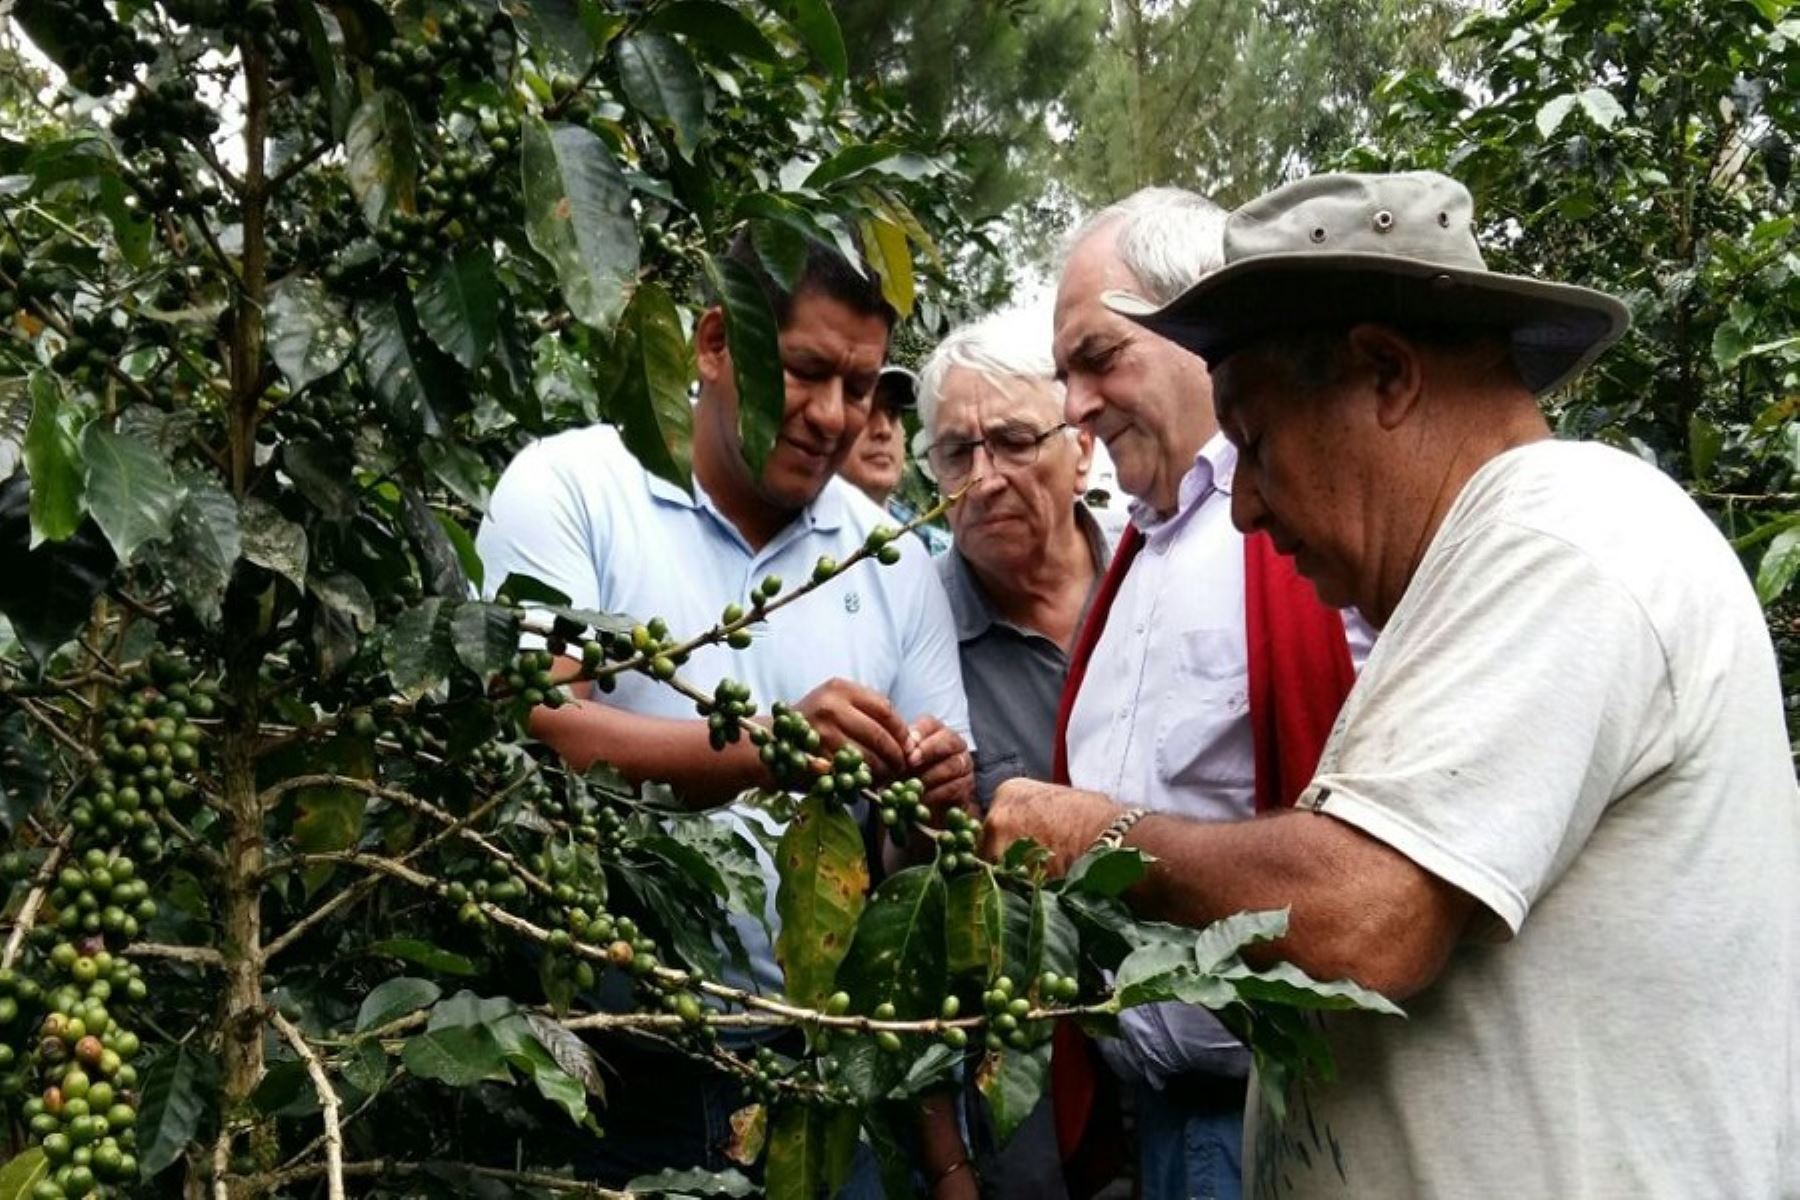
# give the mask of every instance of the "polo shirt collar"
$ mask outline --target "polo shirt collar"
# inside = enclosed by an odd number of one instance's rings
[[[973,641],[986,633],[996,624],[1011,625],[998,618],[985,592],[967,560],[953,543],[951,552],[952,568],[946,585],[951,594],[952,610],[956,617],[956,633],[959,643]],[[1095,567],[1095,583],[1104,574],[1109,556],[1105,535],[1097,520],[1085,506],[1079,502],[1074,505],[1076,524],[1087,542]]]
[[[845,483],[834,475],[817,496],[802,512],[810,529],[823,532],[834,532],[840,528],[846,518]],[[697,477],[693,477],[691,492],[645,468],[645,475],[650,493],[657,501],[693,510],[706,509],[725,519]]]

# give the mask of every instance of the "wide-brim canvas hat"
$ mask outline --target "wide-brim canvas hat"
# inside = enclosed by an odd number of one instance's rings
[[[1281,187],[1230,213],[1224,231],[1224,266],[1160,307],[1130,293],[1110,292],[1103,299],[1111,307],[1217,366],[1232,354],[1269,333],[1344,326],[1360,321],[1389,322],[1405,328],[1491,329],[1510,333],[1517,370],[1534,395],[1549,392],[1578,374],[1629,328],[1629,310],[1616,298],[1592,289],[1493,272],[1487,268],[1474,238],[1472,197],[1460,183],[1433,171],[1389,174],[1320,174]]]
[[[896,412],[916,408],[919,384],[917,375],[909,369],[894,365],[883,366],[878,375],[874,395],[877,402]]]

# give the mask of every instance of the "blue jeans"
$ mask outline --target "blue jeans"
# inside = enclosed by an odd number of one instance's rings
[[[1144,1200],[1240,1200],[1243,1111],[1191,1108],[1147,1085],[1136,1089],[1141,1193]]]

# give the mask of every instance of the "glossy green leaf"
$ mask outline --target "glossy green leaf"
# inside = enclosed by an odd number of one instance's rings
[[[886,879],[871,897],[857,924],[850,950],[837,970],[837,988],[850,994],[852,1011],[869,1014],[882,1004],[891,1004],[900,1019],[935,1018],[946,987],[946,887],[941,870],[930,864],[910,867]],[[843,1077],[869,1101],[884,1095],[902,1080],[907,1065],[901,1056],[885,1053],[868,1038],[858,1038],[843,1051]]]
[[[626,1189],[635,1194],[647,1196],[722,1196],[734,1198],[759,1195],[759,1190],[749,1178],[735,1170],[712,1172],[698,1169],[680,1170],[670,1168],[659,1172],[633,1177],[626,1185]]]
[[[760,921],[765,921],[767,884],[753,847],[747,837],[727,823],[703,815],[674,817],[663,822],[667,837],[703,857],[721,881],[729,908],[734,912],[750,914]]]
[[[780,53],[758,26],[737,8],[720,0],[677,0],[656,8],[646,23],[649,29],[685,36],[691,44],[715,49],[752,61],[772,64],[780,62]]]
[[[791,224],[773,220],[756,220],[749,225],[752,244],[762,265],[781,286],[791,292],[797,285],[804,274],[808,252],[808,236]]]
[[[1288,1007],[1305,1009],[1370,1011],[1404,1018],[1403,1010],[1383,996],[1350,980],[1323,981],[1315,980],[1299,967],[1289,962],[1279,962],[1264,970],[1254,970],[1240,963],[1220,973],[1243,999],[1281,1004]]]
[[[575,76],[584,71],[594,58],[594,44],[583,16],[583,6],[575,0],[534,0],[509,7],[517,30],[538,61],[551,69]]]
[[[706,117],[701,77],[688,53],[673,38],[657,33],[642,33],[619,39],[614,48],[619,75],[627,99],[640,114],[671,133],[677,152],[691,161],[702,136]]]
[[[1005,1144],[1039,1103],[1048,1084],[1052,1046],[1047,1043],[1025,1050],[1009,1049],[1003,1052],[986,1054],[977,1068],[975,1082],[987,1105],[998,1143]]]
[[[400,612],[389,625],[384,657],[392,684],[408,697],[417,698],[433,690],[455,670],[457,659],[446,621],[442,620],[444,599],[430,597]]]
[[[1760,560],[1756,575],[1755,585],[1758,599],[1766,608],[1785,593],[1800,570],[1800,526],[1793,526],[1786,529],[1774,538]]]
[[[354,467],[350,457],[337,449],[332,442],[321,440],[290,440],[281,449],[281,466],[299,490],[327,520],[337,523],[347,522],[356,515],[358,504],[358,492],[355,486]]]
[[[765,1190],[768,1200],[817,1200],[835,1195],[847,1178],[857,1140],[857,1121],[854,1111],[797,1103],[778,1104],[771,1115],[768,1137]]]
[[[813,56],[835,80],[842,80],[848,75],[848,57],[841,28],[827,0],[769,0],[770,8],[790,24]]]
[[[368,381],[377,393],[385,419],[402,436],[436,436],[442,432],[441,411],[461,407],[462,389],[453,364],[430,344],[420,329],[410,303],[403,292],[360,304],[355,315],[362,335],[359,350]]]
[[[31,548],[45,541],[60,542],[74,535],[85,513],[85,475],[80,445],[70,426],[75,414],[65,411],[60,383],[50,372],[39,370],[30,376],[31,415],[23,443],[23,458],[30,480]]]
[[[333,136],[344,138],[354,111],[355,95],[353,84],[343,70],[345,56],[343,32],[337,19],[331,10],[309,0],[302,0],[296,7],[296,14],[320,95],[324,98]]]
[[[549,125],[533,117],[523,125],[522,171],[527,230],[531,245],[553,265],[566,303],[577,318],[598,329],[610,329],[624,309],[639,266],[638,234],[631,208],[631,190],[605,142],[584,127],[568,124]]]
[[[384,227],[395,210],[414,212],[414,192],[418,171],[418,157],[411,111],[405,99],[391,90],[381,89],[366,98],[352,116],[345,138],[345,175],[370,227]]]
[[[948,885],[946,921],[947,970],[953,976],[972,976],[985,982],[1000,972],[1003,930],[1003,907],[1000,889],[988,871],[971,871],[956,875]]]
[[[359,1043],[347,1052],[342,1070],[343,1077],[353,1086],[366,1093],[374,1093],[384,1086],[388,1078],[388,1059],[378,1040],[366,1040]]]
[[[504,1080],[508,1077],[504,1052],[492,1032],[482,1024],[430,1029],[407,1040],[402,1051],[402,1061],[407,1070],[417,1078],[437,1081],[456,1088],[469,1087],[488,1080]]]
[[[914,303],[915,289],[910,248],[904,231],[898,226],[884,219],[871,219],[861,225],[864,254],[880,279],[884,299],[901,316],[910,315]]]
[[[518,655],[521,613],[515,608],[477,602],[458,605],[451,617],[450,632],[456,655],[463,665],[482,680],[506,669]]]
[[[86,492],[89,509],[112,544],[121,561],[128,563],[143,544],[168,537],[186,493],[158,451],[134,438],[109,431],[98,425],[90,425],[82,436],[82,453],[86,466]]]
[[[476,241],[439,263],[414,297],[419,323],[436,345],[466,369],[474,369],[485,359],[495,340],[499,320],[501,286],[495,273],[492,253],[487,246]]]
[[[209,1088],[217,1068],[193,1047],[179,1043],[163,1053],[142,1071],[136,1132],[140,1176],[148,1181],[179,1159],[198,1135],[208,1109]]]
[[[401,976],[386,980],[371,991],[360,1005],[355,1025],[356,1032],[362,1033],[387,1024],[399,1017],[434,1004],[443,992],[438,985],[428,980],[412,977]]]
[[[96,524],[87,520],[70,539],[30,549],[29,480],[21,474],[0,483],[0,611],[10,623],[19,642],[41,666],[86,623],[95,600],[108,584],[117,562],[110,545]]]
[[[266,310],[266,316],[270,353],[295,393],[342,368],[356,345],[356,335],[347,310],[319,281],[307,276],[291,275],[271,288]]]
[[[1583,90],[1576,98],[1587,117],[1602,130],[1611,130],[1625,115],[1625,110],[1616,98],[1605,88],[1596,87]]]
[[[461,976],[476,974],[477,968],[469,958],[443,949],[423,940],[398,938],[372,943],[365,948],[368,954],[392,957],[443,974]]]
[[[1125,848],[1091,850],[1073,864],[1064,878],[1060,890],[1064,893],[1080,893],[1104,897],[1120,896],[1147,874],[1152,859],[1136,848]]]
[[[219,619],[222,600],[243,545],[238,504],[211,471],[190,467],[179,474],[187,495],[176,517],[169,548],[162,558],[163,567],[180,595],[203,621],[211,625]]]
[[[691,488],[693,408],[688,396],[693,370],[692,359],[675,304],[660,286],[647,282],[638,289],[621,322],[613,351],[620,367],[608,403],[609,417],[619,428],[623,442],[647,469],[685,489]]]
[[[33,1146],[0,1165],[0,1200],[32,1200],[35,1186],[50,1175],[51,1166],[41,1147]]]
[[[834,990],[837,967],[847,952],[864,905],[869,878],[864,846],[854,818],[838,804],[815,797],[807,798],[782,836],[775,856],[781,873],[776,903],[782,926],[776,941],[776,956],[784,971],[787,996],[797,1004],[817,1008]]]
[[[738,396],[738,422],[742,453],[753,475],[759,475],[777,436],[785,409],[786,395],[776,316],[754,275],[741,264],[729,258],[707,256],[706,271],[724,312],[727,339]]]
[[[1286,910],[1264,910],[1238,913],[1214,922],[1196,934],[1192,947],[1192,954],[1197,968],[1207,971],[1214,970],[1238,955],[1247,946],[1280,938],[1288,931],[1288,915]]]
[[[243,504],[240,527],[242,554],[245,559],[289,579],[297,588],[304,589],[308,562],[308,543],[304,528],[286,519],[273,505],[251,496]]]
[[[1535,116],[1536,127],[1543,138],[1548,139],[1553,135],[1575,106],[1576,99],[1575,95],[1563,95],[1554,98],[1541,106]]]

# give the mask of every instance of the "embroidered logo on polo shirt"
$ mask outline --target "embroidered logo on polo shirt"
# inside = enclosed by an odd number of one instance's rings
[[[859,612],[861,607],[860,593],[854,591],[849,591],[844,594],[843,601],[845,611],[852,614]]]

